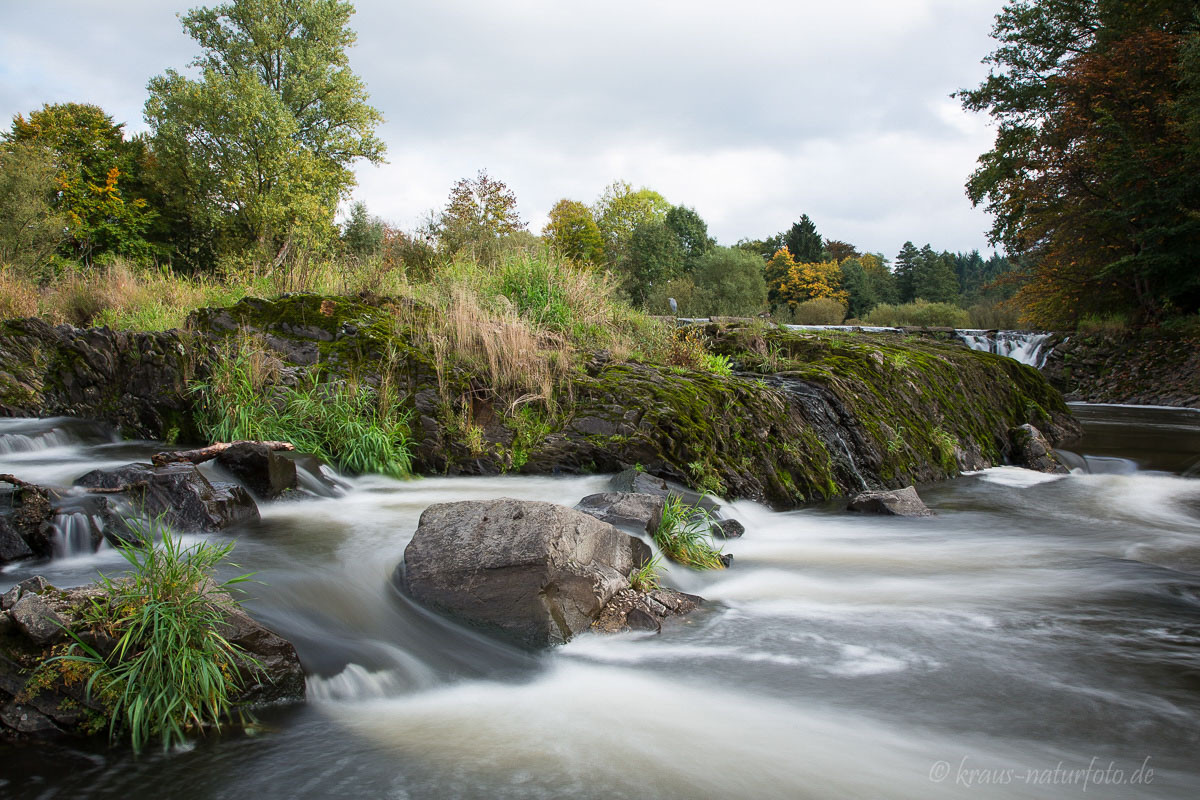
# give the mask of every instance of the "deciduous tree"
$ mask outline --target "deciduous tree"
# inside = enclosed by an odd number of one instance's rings
[[[581,202],[561,198],[550,211],[548,223],[543,231],[543,235],[549,243],[563,255],[579,263],[599,265],[604,263],[604,244],[602,235],[590,209]]]

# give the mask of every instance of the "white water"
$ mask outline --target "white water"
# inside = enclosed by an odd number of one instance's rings
[[[1051,334],[1043,332],[1013,331],[994,331],[961,329],[955,331],[955,335],[971,349],[1010,357],[1023,364],[1041,368],[1050,352],[1043,352],[1044,344]]]
[[[814,508],[779,514],[753,502],[732,503],[728,511],[746,525],[747,536],[726,543],[735,567],[714,574],[671,567],[665,581],[708,598],[707,609],[657,635],[582,636],[563,648],[537,655],[524,654],[414,609],[390,590],[389,577],[428,504],[505,495],[570,504],[606,486],[607,477],[349,478],[340,496],[262,505],[263,523],[237,533],[236,561],[259,572],[248,603],[252,612],[297,644],[309,674],[310,704],[264,715],[264,736],[211,739],[184,754],[135,760],[113,756],[76,774],[51,763],[27,796],[45,796],[49,786],[70,797],[369,797],[928,798],[955,797],[1196,797],[1200,792],[1194,754],[1200,743],[1200,706],[1192,677],[1200,671],[1200,481],[1135,469],[1131,473],[1051,476],[1003,466],[921,490],[938,517],[919,519],[879,518]],[[37,571],[64,585],[116,567],[109,553],[5,570],[0,579],[8,584]],[[1124,769],[1125,783],[1079,786],[1053,769],[1084,770],[1095,760]],[[56,474],[81,474],[105,448],[75,444],[55,450]],[[1150,783],[1128,782],[1147,757],[1156,771]],[[29,464],[0,455],[0,473]]]

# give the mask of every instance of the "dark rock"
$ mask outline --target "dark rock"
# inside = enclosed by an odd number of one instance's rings
[[[36,737],[45,737],[58,735],[64,733],[50,719],[31,706],[13,701],[0,708],[0,724],[18,733]]]
[[[12,587],[0,598],[0,609],[7,611],[17,602],[24,593],[40,594],[51,585],[40,575],[23,580]]]
[[[854,512],[911,517],[931,516],[935,513],[928,509],[917,494],[915,487],[910,486],[903,489],[888,491],[876,491],[860,493],[850,501],[847,509]]]
[[[76,485],[95,488],[111,488],[130,487],[127,493],[146,515],[165,515],[166,522],[178,530],[214,531],[259,519],[258,508],[246,490],[234,484],[209,481],[193,463],[175,462],[157,467],[146,464],[131,464],[111,470],[97,470],[87,473],[76,481]]]
[[[1014,449],[1013,459],[1015,464],[1037,471],[1054,474],[1068,474],[1070,470],[1063,464],[1039,429],[1027,423],[1009,430],[1009,436]]]
[[[732,565],[733,559],[733,555],[730,553],[722,553],[718,556],[724,568],[728,568]]]
[[[614,594],[628,587],[628,574],[651,559],[651,550],[642,542],[580,511],[548,503],[504,498],[485,502],[473,501],[437,504],[427,508],[395,574],[398,585],[420,603],[530,648],[565,642],[590,626]]]
[[[662,497],[677,496],[686,505],[697,506],[713,514],[718,513],[722,506],[710,497],[689,489],[682,485],[635,469],[627,469],[615,475],[609,484],[615,492],[650,494]]]
[[[0,563],[27,557],[48,558],[53,554],[54,531],[52,522],[54,515],[50,490],[40,486],[27,485],[8,490],[0,490],[0,543],[4,543],[6,552],[13,553],[14,557],[6,559],[0,552]],[[24,543],[23,549],[17,539]]]
[[[64,628],[66,621],[45,602],[40,595],[24,591],[8,612],[15,624],[27,638],[40,647],[46,647],[66,637]]]
[[[639,532],[653,534],[661,520],[665,499],[662,495],[619,492],[609,492],[585,496],[574,508],[615,526],[633,529]]]
[[[246,442],[232,445],[217,456],[216,461],[242,483],[256,496],[262,499],[275,499],[286,491],[296,489],[298,485],[295,462],[262,444]]]
[[[245,659],[239,659],[238,668],[243,684],[236,699],[237,703],[250,704],[304,698],[306,693],[304,672],[296,650],[290,642],[279,636],[251,617],[224,591],[215,590],[209,592],[215,604],[220,607],[226,618],[218,630],[230,643],[241,648],[259,664],[255,667]]]
[[[653,631],[657,633],[661,631],[661,622],[659,618],[643,608],[635,606],[626,613],[625,623],[630,630]]]
[[[732,519],[716,520],[712,527],[712,535],[717,538],[726,539],[738,538],[744,535],[745,531],[745,527],[741,522]]]
[[[10,522],[7,517],[0,516],[0,564],[6,563],[32,557],[33,553],[25,540]]]

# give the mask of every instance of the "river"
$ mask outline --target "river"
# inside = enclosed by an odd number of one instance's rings
[[[503,496],[571,503],[605,487],[607,476],[428,478],[403,482],[377,477],[344,478],[340,496],[262,505],[263,522],[236,532],[238,571],[258,571],[245,604],[253,614],[296,644],[309,674],[309,703],[261,711],[253,730],[212,736],[173,752],[142,755],[97,747],[0,746],[0,796],[15,798],[688,798],[1199,797],[1200,788],[1200,481],[1180,476],[1200,460],[1200,413],[1079,405],[1086,432],[1071,476],[1057,477],[1004,466],[920,489],[936,518],[902,519],[847,515],[834,505],[778,514],[750,501],[731,504],[748,533],[725,548],[736,556],[732,570],[701,574],[673,567],[665,582],[709,599],[706,609],[656,635],[586,636],[538,656],[514,650],[414,608],[390,588],[389,578],[425,507],[434,502]],[[97,466],[122,464],[160,448],[153,442],[118,442],[91,426],[52,421],[0,421],[0,469],[36,482],[64,483]],[[104,550],[36,565],[16,565],[0,573],[0,589],[38,572],[60,586],[77,584],[122,567],[116,552]]]

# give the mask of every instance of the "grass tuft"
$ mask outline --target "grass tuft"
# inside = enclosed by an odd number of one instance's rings
[[[714,546],[711,532],[713,521],[709,513],[702,507],[684,504],[679,496],[671,495],[666,501],[660,523],[653,537],[656,544],[667,557],[677,562],[699,569],[723,569],[724,565],[720,558],[720,550]]]

